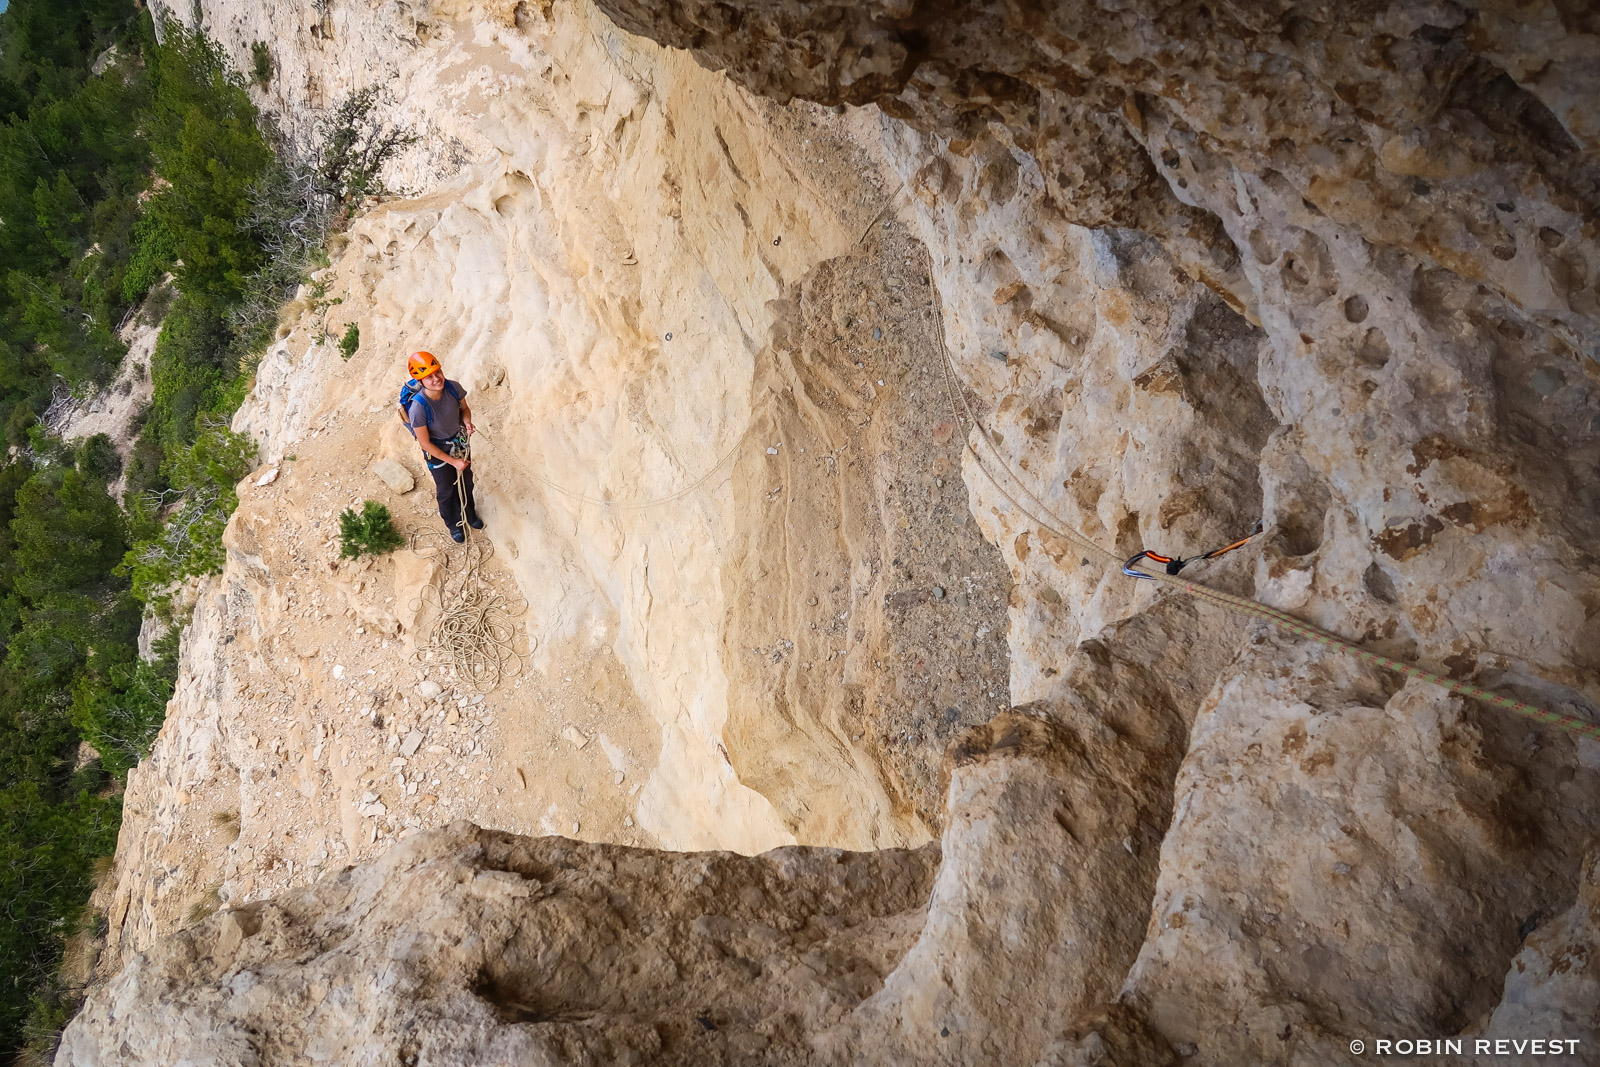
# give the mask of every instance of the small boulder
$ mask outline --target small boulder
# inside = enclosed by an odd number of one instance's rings
[[[391,458],[383,458],[374,463],[371,468],[372,472],[392,490],[402,494],[409,492],[415,487],[415,481],[410,471],[397,461]]]
[[[442,688],[438,683],[431,680],[425,679],[418,685],[418,694],[424,703],[428,703],[438,699],[442,692]]]

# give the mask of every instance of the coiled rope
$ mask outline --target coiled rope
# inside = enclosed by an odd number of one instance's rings
[[[518,673],[536,644],[518,620],[528,607],[524,597],[509,597],[497,590],[483,572],[493,552],[492,542],[475,536],[465,520],[464,472],[456,470],[456,488],[461,509],[464,541],[458,546],[448,534],[435,529],[413,531],[410,550],[441,565],[439,584],[425,586],[412,606],[419,612],[424,605],[438,609],[438,617],[430,630],[426,644],[418,646],[418,656],[427,651],[439,656],[463,679],[482,692],[494,691],[505,679]]]
[[[1580,736],[1600,741],[1600,724],[1511,698],[1371,651],[1276,608],[1254,600],[1229,594],[1174,575],[1140,570],[1140,574],[1196,598],[1269,623],[1285,631],[1353,655],[1363,661],[1408,678],[1416,678],[1538,722],[1556,726]],[[989,481],[1018,511],[1040,527],[1080,548],[1085,554],[1105,564],[1121,568],[1124,561],[1060,519],[1011,469],[969,404],[948,353],[940,311],[932,309],[945,385],[951,400],[952,412],[959,422],[963,415],[977,433],[967,432],[965,448]],[[998,468],[1032,506],[1022,503],[995,472]],[[994,455],[993,467],[986,461],[973,443],[974,436]]]

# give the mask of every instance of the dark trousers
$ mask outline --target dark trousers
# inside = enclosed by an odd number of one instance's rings
[[[457,490],[457,470],[449,464],[439,463],[436,467],[432,460],[427,465],[436,485],[436,496],[439,513],[447,526],[453,530],[462,525],[462,501]],[[467,521],[475,520],[477,516],[473,491],[473,473],[470,465],[461,475],[462,488],[465,498],[465,509]]]

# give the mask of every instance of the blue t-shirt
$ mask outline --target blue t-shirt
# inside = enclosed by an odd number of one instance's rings
[[[446,442],[457,435],[462,425],[460,403],[452,387],[464,398],[467,392],[455,380],[447,380],[447,384],[438,400],[428,398],[428,405],[432,408],[433,420],[429,425],[427,411],[422,402],[423,394],[419,393],[412,401],[409,409],[410,423],[414,429],[428,428],[428,433],[435,442]]]

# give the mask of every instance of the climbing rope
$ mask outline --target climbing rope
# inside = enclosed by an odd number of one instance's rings
[[[450,536],[435,529],[413,531],[410,550],[441,565],[439,584],[425,586],[412,607],[419,612],[424,605],[438,609],[439,614],[418,654],[427,652],[441,657],[461,677],[483,693],[495,690],[503,680],[519,672],[535,643],[518,620],[528,607],[525,599],[508,597],[494,587],[483,571],[493,552],[492,542],[475,536],[465,520],[464,473],[456,470],[456,488],[462,513],[463,542],[458,546]],[[462,454],[470,459],[470,448],[463,444]]]
[[[1419,679],[1538,722],[1559,727],[1577,735],[1600,741],[1600,724],[1534,705],[1370,651],[1281,610],[1247,598],[1235,596],[1180,577],[1177,572],[1185,561],[1145,552],[1125,561],[1064,522],[1013,472],[970,405],[948,354],[940,312],[932,309],[945,384],[958,423],[964,414],[975,433],[967,432],[965,449],[992,484],[1016,509],[1040,527],[1069,542],[1103,564],[1117,566],[1130,576],[1157,581],[1198,599],[1264,621],[1287,632],[1348,653],[1365,662],[1408,678]],[[1139,570],[1136,565],[1145,557],[1167,565],[1157,574]],[[995,456],[992,467],[972,443],[975,437]],[[1213,557],[1238,547],[1249,537],[1195,559]],[[1018,490],[1014,494],[995,472],[1000,471]],[[1034,506],[1023,503],[1019,495]]]
[[[1142,576],[1164,582],[1190,595],[1271,623],[1288,632],[1349,653],[1364,661],[1403,676],[1427,681],[1456,693],[1471,697],[1530,719],[1559,727],[1579,735],[1600,741],[1600,724],[1516,700],[1469,683],[1428,671],[1411,664],[1372,652],[1275,608],[1198,584],[1187,579],[1162,574]]]

